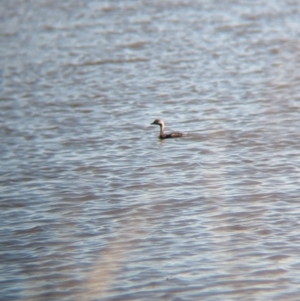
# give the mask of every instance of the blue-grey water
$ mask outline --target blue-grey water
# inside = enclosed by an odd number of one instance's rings
[[[1,35],[0,155],[1,184],[0,189],[0,300],[123,301],[141,300],[208,301],[241,300],[300,300],[300,6],[298,0],[230,1],[210,0],[127,1],[39,0],[29,1],[13,0],[0,2]],[[158,140],[159,127],[149,125],[156,118],[164,119],[167,131],[176,130],[189,134],[182,139]]]

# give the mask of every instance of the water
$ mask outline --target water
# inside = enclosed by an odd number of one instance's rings
[[[1,300],[177,300],[298,300],[300,292],[300,207],[299,202],[300,160],[299,143],[300,73],[299,46],[300,30],[298,1],[214,1],[177,0],[167,1],[15,1],[1,1],[1,47],[0,149],[1,167],[0,272]],[[163,118],[167,129],[189,133],[184,139],[157,140],[158,128],[149,124],[156,118]]]

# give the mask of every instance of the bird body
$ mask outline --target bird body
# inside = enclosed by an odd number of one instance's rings
[[[178,132],[174,132],[167,134],[164,133],[164,126],[165,128],[164,122],[160,119],[156,119],[150,124],[155,124],[160,126],[160,133],[159,137],[160,139],[175,138],[181,137],[185,136],[185,134]]]

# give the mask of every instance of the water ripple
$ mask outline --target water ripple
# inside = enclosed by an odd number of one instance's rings
[[[107,3],[96,1],[89,2],[68,0],[64,3],[42,1],[2,4],[3,42],[0,47],[2,57],[0,111],[1,161],[0,244],[1,300],[213,300],[299,300],[299,204],[300,159],[298,143],[300,139],[298,111],[299,107],[299,76],[298,59],[299,9],[295,1],[281,2],[267,1],[263,7],[257,3],[246,5],[240,1],[230,1],[225,5],[215,1],[121,2]],[[189,134],[183,139],[158,140],[158,129],[150,125],[154,118],[164,118],[167,131],[181,131]]]

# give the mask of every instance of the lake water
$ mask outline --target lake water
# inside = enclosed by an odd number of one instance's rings
[[[127,1],[40,0],[30,1],[1,1],[1,41],[0,152],[1,166],[0,273],[1,301],[28,300],[93,301],[172,300],[176,301],[273,300],[300,300],[300,170],[300,6],[298,0],[230,1],[211,0]],[[164,119],[167,131],[175,130],[187,133],[187,138],[158,140],[159,127],[149,125],[156,118]]]

